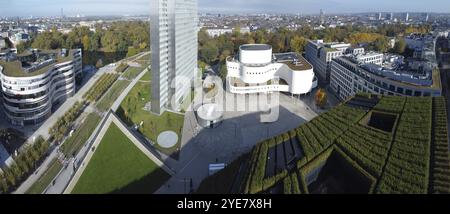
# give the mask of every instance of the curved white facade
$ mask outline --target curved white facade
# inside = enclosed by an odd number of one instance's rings
[[[41,123],[51,115],[53,106],[65,100],[69,97],[74,95],[76,89],[75,82],[76,76],[82,72],[82,61],[81,50],[71,51],[73,59],[60,63],[56,63],[50,66],[47,72],[34,76],[20,77],[8,76],[5,68],[0,66],[0,72],[2,96],[3,102],[2,104],[7,117],[13,125],[18,125],[23,126]]]
[[[239,47],[240,52],[239,56],[239,60],[242,64],[253,65],[268,64],[272,62],[272,47],[268,45],[262,44],[253,44],[251,45],[243,45]]]
[[[258,93],[278,91],[283,92],[288,92],[292,94],[305,94],[310,92],[313,88],[317,87],[317,81],[314,74],[312,65],[301,56],[295,53],[272,54],[272,48],[268,45],[244,45],[240,47],[239,60],[227,59],[227,68],[228,72],[227,76],[229,92],[234,93],[242,94],[251,93]]]

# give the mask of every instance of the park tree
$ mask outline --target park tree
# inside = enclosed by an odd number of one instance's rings
[[[22,42],[16,45],[16,46],[17,51],[19,54],[22,53],[31,47],[32,42],[30,41],[25,41],[27,42]]]
[[[326,106],[327,100],[327,93],[325,89],[321,88],[322,89],[319,89],[316,93],[315,97],[316,105],[321,108],[324,108]]]
[[[91,50],[91,41],[88,35],[84,35],[82,39],[83,49],[86,51]]]
[[[217,46],[217,43],[213,41],[208,41],[205,45],[205,46],[200,49],[200,56],[203,61],[209,64],[211,64],[215,61],[216,61],[219,55],[219,50]]]
[[[379,51],[380,52],[387,52],[389,48],[389,42],[387,38],[385,37],[380,37],[376,39],[373,46],[374,46],[375,50]]]
[[[398,54],[403,54],[405,52],[407,45],[404,39],[402,38],[400,38],[395,44],[394,48],[394,52]]]
[[[303,37],[297,35],[293,37],[290,42],[291,50],[292,51],[300,53],[303,52],[306,45],[307,44],[307,40]]]

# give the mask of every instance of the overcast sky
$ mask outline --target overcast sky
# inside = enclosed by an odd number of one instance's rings
[[[311,14],[317,14],[321,8],[327,13],[372,12],[384,11],[389,12],[450,12],[450,0],[199,0],[199,12],[218,12],[222,13],[239,12],[243,13],[260,12],[294,13]],[[0,17],[9,16],[59,16],[62,7],[65,15],[74,15],[78,14],[87,15],[128,15],[147,14],[150,6],[150,0],[0,0]]]

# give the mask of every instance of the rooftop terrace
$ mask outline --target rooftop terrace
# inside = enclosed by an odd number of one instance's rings
[[[274,54],[274,59],[276,62],[285,64],[291,69],[294,71],[301,71],[308,70],[312,69],[312,65],[303,57],[300,55],[296,53],[283,53],[279,54]]]
[[[39,75],[47,72],[53,65],[69,61],[73,59],[74,50],[69,51],[66,56],[62,56],[60,50],[49,50],[47,51],[41,51],[37,53],[37,59],[33,62],[24,59],[28,57],[33,57],[33,53],[26,53],[17,55],[18,59],[10,62],[5,62],[7,61],[0,60],[0,66],[4,68],[0,70],[4,75],[12,77],[29,77]],[[23,58],[21,60],[18,58]],[[35,69],[32,68],[35,67]]]
[[[340,58],[361,68],[370,73],[378,76],[384,78],[396,81],[400,84],[405,85],[435,89],[441,88],[441,81],[439,69],[434,69],[430,68],[429,70],[415,70],[410,68],[406,65],[394,68],[383,67],[378,65],[372,64],[365,64],[358,66],[351,58],[347,57]]]

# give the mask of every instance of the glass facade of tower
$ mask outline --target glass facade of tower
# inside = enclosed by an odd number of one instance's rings
[[[197,72],[198,34],[198,25],[197,0],[152,0],[151,11],[151,26],[152,72],[152,112],[159,114],[163,113],[165,109],[170,109],[178,111],[179,105],[190,92],[191,82]]]

